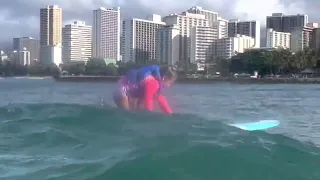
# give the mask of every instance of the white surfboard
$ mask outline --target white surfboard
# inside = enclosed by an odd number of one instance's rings
[[[260,130],[264,130],[278,126],[280,123],[280,121],[276,120],[263,120],[255,122],[241,123],[236,123],[230,124],[228,125],[233,126],[239,128],[243,130],[251,131]]]

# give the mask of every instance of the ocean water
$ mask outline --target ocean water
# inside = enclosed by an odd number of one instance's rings
[[[320,111],[319,107],[320,95],[318,85],[238,85],[225,83],[208,85],[176,85],[166,92],[176,114],[169,116],[160,113],[136,112],[125,112],[114,107],[111,96],[114,84],[104,83],[58,83],[52,80],[0,79],[0,180],[125,180],[129,179],[146,180],[209,180],[215,179],[228,180],[313,180],[320,179]],[[281,121],[280,126],[266,131],[247,132],[225,124],[230,123],[256,121],[266,119],[275,119]]]

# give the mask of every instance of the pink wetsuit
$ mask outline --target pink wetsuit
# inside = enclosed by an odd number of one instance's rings
[[[172,111],[166,100],[165,96],[157,92],[159,92],[160,85],[158,80],[157,80],[152,76],[148,76],[143,80],[144,88],[144,106],[147,110],[152,111],[153,109],[153,100],[155,99],[158,103],[162,111],[168,114],[172,114]]]
[[[153,100],[157,101],[162,111],[168,114],[172,114],[172,111],[166,100],[165,96],[160,92],[160,82],[154,76],[150,75],[146,75],[143,79],[138,82],[134,83],[130,83],[130,81],[126,76],[122,76],[118,83],[116,90],[114,93],[114,97],[116,98],[120,98],[125,96],[128,97],[132,97],[144,99],[144,106],[147,110],[152,111],[153,109]]]

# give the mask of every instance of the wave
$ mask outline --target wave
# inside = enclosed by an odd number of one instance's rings
[[[18,104],[0,108],[0,179],[78,179],[98,180],[103,179],[147,179],[160,180],[181,179],[185,180],[204,179],[284,179],[320,179],[320,172],[317,166],[320,162],[320,149],[312,144],[304,143],[280,134],[269,134],[265,132],[248,132],[224,124],[218,121],[211,121],[191,114],[177,114],[170,116],[156,113],[140,112],[126,112],[116,108],[108,107],[87,106],[70,104]]]

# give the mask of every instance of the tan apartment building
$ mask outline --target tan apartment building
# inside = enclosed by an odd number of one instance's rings
[[[60,8],[56,5],[50,5],[52,6],[48,6],[45,8],[41,8],[40,11],[40,46],[54,45],[61,44],[62,40],[62,9]]]
[[[46,53],[45,54],[47,48],[54,46],[60,46],[60,50],[61,49],[62,37],[62,9],[56,5],[51,5],[40,9],[40,61],[45,62],[49,59],[51,59],[47,57],[51,56],[53,56]],[[61,59],[61,56],[56,58]]]

